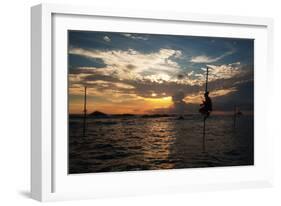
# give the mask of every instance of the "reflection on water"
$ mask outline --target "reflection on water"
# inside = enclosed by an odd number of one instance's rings
[[[128,171],[145,170],[201,167],[224,166],[253,165],[253,116],[243,116],[239,118],[236,125],[236,129],[233,128],[233,120],[231,116],[213,116],[207,120],[206,133],[206,153],[202,153],[202,134],[203,124],[202,117],[198,115],[186,116],[184,120],[178,120],[174,117],[144,118],[139,117],[87,119],[87,133],[85,137],[82,136],[82,119],[76,118],[70,118],[69,123],[69,173],[111,172],[116,171]]]

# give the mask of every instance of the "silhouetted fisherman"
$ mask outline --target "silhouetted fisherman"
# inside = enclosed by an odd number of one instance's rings
[[[204,114],[204,120],[208,118],[210,114],[210,113],[212,110],[212,101],[210,97],[209,98],[209,93],[207,90],[204,95],[205,99],[201,105],[200,103],[201,109],[200,107],[199,111],[203,116]]]

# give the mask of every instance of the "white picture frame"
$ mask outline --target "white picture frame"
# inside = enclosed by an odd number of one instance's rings
[[[124,10],[109,8],[96,8],[77,6],[50,4],[42,4],[31,8],[31,23],[32,27],[31,34],[32,64],[31,106],[32,110],[31,121],[31,197],[40,201],[46,201],[118,196],[125,195],[198,191],[207,191],[217,189],[231,189],[255,187],[268,187],[273,185],[273,135],[269,130],[267,124],[267,109],[270,105],[270,95],[269,91],[272,86],[270,79],[273,74],[273,19],[265,18],[194,14],[187,13],[142,11]],[[92,174],[70,175],[66,173],[67,158],[66,134],[63,128],[67,117],[64,112],[67,106],[65,102],[67,98],[66,85],[66,70],[56,68],[66,68],[67,43],[65,41],[65,31],[71,28],[92,30],[94,25],[98,30],[136,32],[140,32],[147,26],[146,30],[155,33],[170,33],[164,29],[165,24],[175,28],[171,34],[185,34],[230,37],[251,37],[257,39],[255,50],[255,166],[191,169],[156,171],[111,173],[107,174]],[[193,31],[182,29],[185,25],[194,26]],[[267,98],[261,97],[256,91],[265,94]],[[120,25],[116,27],[115,21],[119,21]],[[262,86],[266,82],[267,90]],[[152,27],[156,22],[159,27]],[[96,19],[103,21],[99,23]]]

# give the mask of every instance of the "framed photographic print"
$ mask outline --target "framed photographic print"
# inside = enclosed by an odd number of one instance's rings
[[[267,127],[267,111],[272,71],[272,19],[263,18],[198,15],[194,14],[149,12],[145,11],[132,11],[46,4],[32,7],[32,173],[31,192],[33,198],[42,201],[170,192],[272,186],[272,136]]]

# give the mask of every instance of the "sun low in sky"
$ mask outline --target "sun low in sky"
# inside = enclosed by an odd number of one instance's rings
[[[224,112],[233,111],[234,105],[245,111],[253,111],[254,87],[254,39],[243,39],[187,36],[144,34],[122,33],[83,31],[68,31],[69,105],[69,114],[78,114],[83,112],[83,103],[84,87],[87,86],[88,112],[99,111],[109,114],[122,114],[127,113],[136,114],[197,113],[205,89],[206,67],[209,67],[209,87],[210,95],[213,100],[213,109],[218,112]]]

